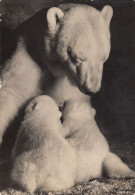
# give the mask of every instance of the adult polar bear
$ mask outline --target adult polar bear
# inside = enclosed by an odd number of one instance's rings
[[[100,12],[93,8],[87,5],[65,4],[56,8],[44,9],[31,18],[18,28],[16,32],[18,39],[16,49],[12,56],[6,63],[2,72],[1,73],[2,87],[0,91],[0,135],[1,141],[4,132],[9,123],[15,116],[20,108],[25,104],[33,97],[43,93],[47,93],[65,101],[75,98],[78,99],[82,99],[89,102],[90,97],[84,94],[86,91],[92,92],[96,92],[100,89],[102,74],[103,63],[108,56],[110,51],[110,38],[109,25],[112,15],[112,11],[111,7],[107,6]],[[83,93],[77,88],[79,87],[84,93]]]
[[[97,92],[100,88],[102,75],[103,64],[109,55],[110,49],[110,35],[109,26],[112,15],[112,9],[109,5],[104,7],[101,12],[87,5],[68,4],[64,4],[56,8],[44,9],[20,26],[16,32],[18,39],[16,49],[11,58],[6,63],[2,72],[1,73],[2,87],[0,91],[0,138],[2,143],[2,137],[8,125],[16,115],[19,109],[25,105],[31,98],[40,94],[47,94],[53,97],[58,103],[62,101],[66,102],[71,99],[84,101],[90,104],[90,96],[86,95],[85,93]],[[123,163],[112,154],[110,152],[108,156],[105,160],[104,164],[109,176],[113,177],[115,172],[119,172],[114,176],[118,177],[133,176],[134,174],[125,164],[123,168]]]

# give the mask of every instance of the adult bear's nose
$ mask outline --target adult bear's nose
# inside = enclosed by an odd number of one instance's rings
[[[94,92],[90,91],[90,88],[89,90],[85,84],[82,86],[78,85],[79,88],[81,92],[87,95],[92,96],[94,95]]]

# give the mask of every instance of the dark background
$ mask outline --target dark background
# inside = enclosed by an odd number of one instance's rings
[[[1,62],[4,62],[6,58],[10,56],[11,51],[13,50],[14,42],[13,30],[20,24],[40,9],[46,6],[54,6],[60,3],[70,2],[75,3],[83,3],[91,5],[96,8],[100,10],[102,9],[104,5],[111,5],[114,11],[114,15],[111,22],[111,41],[112,47],[109,59],[107,61],[104,66],[102,85],[100,92],[94,95],[92,99],[93,105],[97,111],[96,118],[97,122],[100,127],[101,131],[104,133],[108,140],[113,140],[124,143],[124,144],[129,143],[134,151],[135,143],[135,1],[127,0],[92,0],[94,1],[86,0],[29,0],[2,0],[1,5],[2,20],[1,25]]]

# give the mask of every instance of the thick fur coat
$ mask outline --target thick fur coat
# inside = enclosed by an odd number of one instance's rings
[[[77,164],[76,179],[76,183],[87,181],[91,178],[98,178],[102,176],[105,174],[110,178],[116,178],[135,177],[135,172],[130,169],[126,164],[124,164],[118,156],[110,152],[109,147],[107,141],[100,131],[96,123],[94,118],[95,114],[95,110],[87,103],[86,102],[70,100],[70,101],[66,103],[65,109],[63,111],[63,122],[64,128],[63,137],[64,135],[77,156]]]
[[[11,176],[12,183],[25,190],[32,193],[38,189],[43,189],[47,191],[54,191],[63,190],[71,187],[75,184],[76,172],[76,164],[77,164],[75,152],[72,149],[69,144],[62,135],[63,127],[60,121],[61,113],[59,110],[57,105],[54,100],[47,96],[39,96],[31,101],[29,105],[27,106],[24,119],[19,130],[15,144],[12,153],[12,161],[13,165],[12,169]]]
[[[110,32],[109,27],[113,12],[111,6],[106,6],[100,11],[88,5],[68,4],[64,4],[56,7],[41,10],[18,28],[16,32],[17,38],[17,42],[16,49],[9,60],[5,64],[3,71],[1,73],[2,88],[0,90],[0,142],[2,142],[2,138],[5,131],[9,124],[14,118],[22,107],[35,96],[42,94],[50,95],[57,103],[64,102],[64,104],[71,100],[84,102],[90,105],[90,94],[96,92],[100,89],[102,76],[103,64],[108,57],[110,52]],[[134,177],[134,172],[130,172],[126,165],[123,169],[123,164],[116,163],[119,158],[109,152],[103,163],[110,177]],[[82,121],[86,122],[83,128],[87,133],[90,127],[90,129],[93,133],[92,137],[95,139],[94,129],[101,135],[94,120],[86,119],[82,114]],[[95,174],[93,169],[92,177]],[[91,121],[93,127],[91,129]]]
[[[0,90],[0,142],[2,142],[2,137],[9,124],[14,118],[21,107],[27,103],[32,97],[42,94],[48,94],[57,100],[62,99],[66,102],[70,99],[81,99],[84,101],[90,101],[90,96],[86,93],[97,92],[100,88],[102,75],[103,63],[109,55],[110,49],[110,36],[109,25],[112,15],[112,8],[108,6],[104,7],[101,12],[97,11],[96,9],[86,5],[68,4],[64,4],[56,8],[44,9],[40,11],[19,27],[16,31],[17,43],[16,48],[10,59],[5,62],[4,68],[1,74],[2,87]]]
[[[62,125],[60,120],[61,114],[56,103],[48,96],[40,96],[33,99],[27,107],[25,113],[24,121],[22,122],[12,153],[12,163],[13,165],[11,175],[11,179],[12,183],[25,190],[32,193],[39,189],[47,191],[53,191],[64,190],[71,187],[77,183],[86,182],[91,178],[98,178],[102,176],[105,167],[106,174],[111,178],[128,177],[134,177],[135,173],[122,162],[119,157],[109,151],[109,147],[107,141],[99,130],[94,120],[95,110],[87,103],[81,101],[71,100],[67,103],[62,115],[63,121]]]

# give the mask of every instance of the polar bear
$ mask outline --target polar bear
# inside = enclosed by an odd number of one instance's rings
[[[135,178],[135,172],[129,168],[127,165],[122,162],[118,156],[110,152],[108,143],[105,138],[100,131],[97,126],[94,118],[95,114],[95,110],[86,102],[70,100],[66,103],[65,108],[62,115],[64,130],[62,133],[67,140],[77,156],[77,165],[76,178],[75,182],[78,183],[83,182],[87,182],[91,178],[97,178],[102,177],[104,173],[110,178],[124,178],[128,177]]]
[[[33,99],[27,107],[25,112],[25,116],[18,133],[16,141],[12,153],[12,159],[13,167],[11,173],[11,177],[12,183],[17,185],[28,192],[32,193],[38,189],[43,189],[46,191],[53,191],[64,190],[71,187],[75,184],[76,172],[76,156],[74,152],[65,139],[61,134],[63,127],[60,120],[61,114],[55,102],[51,97],[47,96],[40,96]]]
[[[99,130],[94,119],[95,111],[89,104],[81,101],[76,101],[70,100],[72,101],[67,102],[64,110],[63,111],[63,120],[64,120],[63,124],[65,128],[64,127],[64,132],[63,134],[67,139],[71,147],[75,152],[77,156],[77,170],[76,175],[77,173],[76,182],[78,183],[82,182],[86,182],[91,178],[97,178],[101,177],[102,173],[102,164],[109,151],[109,149],[108,144],[106,140]]]
[[[96,93],[100,88],[102,76],[103,64],[108,57],[110,52],[110,32],[109,28],[111,19],[113,14],[113,9],[109,6],[104,6],[102,10],[99,11],[92,7],[87,5],[71,4],[63,4],[56,7],[48,8],[40,11],[22,25],[16,30],[17,40],[16,49],[9,60],[6,61],[3,71],[1,73],[2,87],[0,90],[0,142],[2,142],[2,138],[5,131],[9,124],[14,118],[22,107],[25,106],[30,99],[41,94],[45,94],[51,96],[58,104],[62,101],[66,102],[72,99],[78,101],[87,102],[90,106],[90,99],[91,93]],[[108,171],[108,165],[111,164],[111,166],[116,167],[118,163],[108,163],[111,162],[115,162],[116,158],[113,154],[106,159],[105,164]],[[122,176],[122,170],[120,172]],[[113,160],[108,160],[112,158]]]
[[[17,114],[20,109],[32,98],[41,94],[47,94],[53,97],[59,101],[62,99],[66,102],[70,99],[76,98],[85,101],[90,101],[90,94],[91,92],[95,93],[100,89],[103,65],[104,61],[108,58],[110,50],[110,35],[109,26],[112,15],[112,9],[110,6],[106,6],[100,11],[99,11],[92,7],[87,5],[71,4],[63,4],[56,7],[48,8],[40,11],[19,27],[16,31],[17,43],[16,48],[10,59],[5,62],[4,68],[0,75],[2,83],[2,87],[0,90],[0,142],[2,142],[2,137],[8,126]]]
[[[104,166],[108,177],[112,178],[127,177],[135,177],[135,172],[130,169],[114,154],[109,151],[108,143],[97,127],[94,119],[95,111],[88,103],[80,101],[71,100],[67,102],[62,114],[63,125],[60,120],[61,114],[55,102],[48,96],[40,96],[33,99],[27,107],[25,116],[19,131],[17,137],[12,153],[12,161],[13,167],[11,173],[11,177],[12,183],[25,190],[31,193],[39,189],[47,191],[51,191],[64,190],[78,183],[85,182],[92,178],[101,178]],[[116,162],[118,166],[114,166]]]

